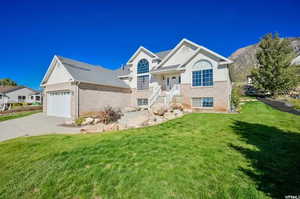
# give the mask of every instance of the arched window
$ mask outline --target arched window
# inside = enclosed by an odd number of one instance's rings
[[[144,73],[148,73],[149,71],[149,63],[146,59],[142,59],[138,62],[137,69],[137,73],[139,74]]]
[[[137,89],[140,90],[148,89],[149,87],[149,63],[146,59],[142,59],[138,62],[137,67]]]
[[[211,63],[207,60],[199,60],[193,65],[192,70],[192,86],[212,86],[213,84],[213,67]]]

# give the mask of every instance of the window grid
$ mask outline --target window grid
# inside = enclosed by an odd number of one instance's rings
[[[212,86],[213,84],[213,73],[212,69],[207,69],[209,70],[203,70],[203,86]]]
[[[141,76],[138,76],[137,79],[137,89],[140,90],[148,89],[149,87],[149,75],[145,75]]]
[[[202,107],[213,107],[213,98],[211,97],[204,97],[206,98],[202,98]]]
[[[145,59],[143,59],[138,62],[137,71],[138,74],[144,73],[148,73],[149,71],[149,64],[147,60]]]
[[[192,76],[192,85],[195,86],[201,86],[202,78],[201,80],[202,72],[203,71],[193,71],[192,74],[193,78]]]
[[[137,102],[138,106],[144,106],[148,105],[148,99],[146,98],[140,98],[136,100],[138,101]]]
[[[214,101],[213,97],[204,97],[202,98],[192,98],[192,107],[198,108],[207,107],[213,107],[214,105]]]
[[[211,69],[206,69],[208,70],[204,70],[194,71],[192,73],[192,86],[212,86],[213,84],[213,70]]]

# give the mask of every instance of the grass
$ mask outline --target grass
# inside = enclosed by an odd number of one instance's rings
[[[300,184],[300,117],[275,110],[270,107],[259,102],[249,102],[242,106],[242,114],[191,114],[156,126],[102,134],[72,135],[54,135],[20,138],[0,143],[0,198],[136,198],[171,199],[183,198],[281,198],[285,195],[298,195]]]
[[[27,116],[40,112],[42,111],[38,110],[35,110],[37,111],[29,111],[21,112],[13,113],[6,115],[0,115],[0,122],[3,121],[14,119]]]

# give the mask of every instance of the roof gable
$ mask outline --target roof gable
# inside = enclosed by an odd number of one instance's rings
[[[192,55],[188,61],[195,56],[201,51],[203,51],[220,60],[218,61],[220,62],[224,62],[224,64],[228,64],[232,63],[232,61],[206,48],[195,43],[191,41],[186,39],[182,39],[172,50],[161,62],[158,67],[159,68],[165,64],[171,57],[175,55],[178,50],[184,45],[188,45],[192,47],[196,50],[194,54],[195,55]],[[182,64],[180,65],[184,65],[186,64]]]
[[[57,57],[56,54],[53,58],[41,83],[41,86],[48,83],[49,78],[51,82],[54,83],[56,82],[55,77],[51,78],[52,74],[54,72],[55,74],[52,75],[55,75],[59,74],[58,82],[63,82],[63,80],[73,80],[71,74],[70,75],[66,69],[65,69],[63,64],[61,62],[58,55]],[[57,69],[58,67],[62,67],[58,69]],[[59,73],[63,73],[64,74],[61,74]]]
[[[128,62],[129,63],[130,63],[137,57],[140,52],[144,52],[145,53],[151,57],[153,58],[157,58],[160,59],[156,54],[147,49],[142,46],[140,47],[139,47],[137,51],[132,55]]]

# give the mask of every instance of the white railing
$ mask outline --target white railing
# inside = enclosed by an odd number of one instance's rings
[[[173,85],[173,86],[170,91],[167,92],[165,99],[165,105],[168,106],[171,102],[174,96],[179,95],[180,95],[180,84],[177,84]]]
[[[161,93],[161,88],[158,84],[157,86],[153,88],[153,92],[149,99],[149,103],[148,104],[149,108],[151,107],[160,95]]]

